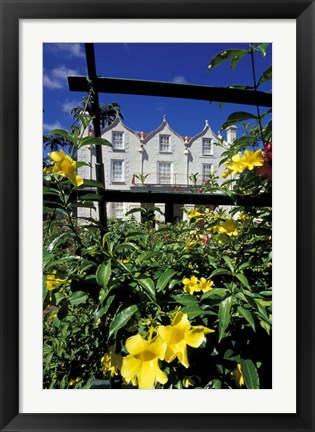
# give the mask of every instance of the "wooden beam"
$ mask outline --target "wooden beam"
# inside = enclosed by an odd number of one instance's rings
[[[237,195],[234,199],[222,194],[199,193],[187,192],[170,192],[122,190],[104,190],[104,198],[106,202],[143,202],[174,204],[188,204],[211,205],[241,205],[243,206],[272,207],[272,196],[269,194],[263,194],[256,196]],[[77,191],[80,197],[81,196],[87,193],[91,193],[90,189],[84,191],[81,189]]]
[[[98,77],[94,82],[96,91],[103,93],[130,94],[136,95],[157,96],[210,101],[215,102],[222,102],[233,103],[257,106],[272,107],[272,94],[258,91],[205,86],[186,84],[180,84],[165,82],[139,80],[116,78]],[[68,76],[68,82],[70,91],[87,92],[89,88],[87,80],[85,76]]]

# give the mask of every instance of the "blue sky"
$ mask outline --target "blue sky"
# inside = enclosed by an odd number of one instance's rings
[[[224,44],[194,43],[95,43],[95,53],[97,74],[106,77],[139,79],[205,85],[222,87],[235,84],[253,85],[250,55],[245,56],[232,72],[229,62],[225,62],[211,71],[208,71],[209,62],[217,53],[229,48],[248,48],[249,44],[235,43]],[[183,136],[194,136],[202,130],[207,119],[215,134],[230,114],[236,111],[244,111],[256,114],[256,108],[247,105],[225,104],[220,108],[219,103],[160,97],[112,94],[99,94],[100,103],[118,102],[124,117],[123,122],[134,131],[150,132],[160,126],[164,114],[172,128]],[[72,43],[57,44],[47,43],[43,47],[43,128],[45,133],[54,128],[70,129],[73,119],[69,113],[73,107],[82,104],[83,93],[68,91],[67,75],[87,75],[86,61],[84,44]],[[257,80],[271,64],[272,53],[270,44],[266,57],[262,57],[258,52],[255,56],[255,64]],[[260,86],[261,91],[271,91],[271,81]]]

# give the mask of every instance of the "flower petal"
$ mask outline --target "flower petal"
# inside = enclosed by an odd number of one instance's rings
[[[187,314],[185,314],[182,312],[178,312],[175,317],[172,324],[175,327],[180,330],[186,331],[189,330],[190,326],[190,325]]]
[[[192,347],[197,348],[201,345],[204,339],[205,333],[204,334],[204,329],[200,326],[201,327],[196,327],[191,330],[185,334],[185,339],[187,344]]]
[[[151,362],[143,362],[139,372],[138,375],[138,385],[139,389],[150,389],[154,388],[154,386],[156,375],[155,367],[154,366],[153,361],[149,361]]]
[[[56,152],[52,152],[48,154],[51,159],[55,162],[58,163],[62,161],[63,159],[63,155],[59,153],[61,153],[62,152],[58,152],[54,151]]]
[[[159,368],[158,363],[157,363],[155,367],[156,377],[156,381],[160,383],[161,384],[165,384],[168,380],[168,378],[165,372],[164,372]]]
[[[183,366],[187,368],[190,366],[189,363],[187,355],[187,347],[185,343],[185,347],[181,350],[183,351],[178,352],[177,355],[178,359]]]
[[[148,349],[148,342],[143,339],[140,334],[131,337],[126,340],[126,346],[127,350],[130,354],[134,356]]]
[[[129,383],[133,378],[136,375],[140,372],[140,370],[142,362],[134,357],[130,355],[128,356],[123,358],[121,370],[121,374],[127,383]]]
[[[172,342],[173,330],[172,326],[159,326],[158,329],[158,333],[159,335],[167,345],[170,345]]]

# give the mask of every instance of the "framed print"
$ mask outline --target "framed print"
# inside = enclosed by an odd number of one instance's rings
[[[314,1],[309,1],[196,1],[92,1],[85,4],[72,0],[61,2],[0,0],[1,30],[1,303],[1,431],[123,430],[184,431],[229,430],[314,431],[314,317],[313,272],[314,250],[313,238],[314,90]],[[148,331],[148,341],[137,335],[137,343],[149,345],[155,362],[140,358],[150,364],[150,374],[131,373],[126,360],[117,367],[121,372],[123,388],[117,388],[113,352],[109,366],[105,352],[102,361],[109,380],[91,380],[88,387],[80,387],[81,374],[75,369],[64,382],[54,378],[48,363],[54,359],[44,343],[46,368],[43,373],[43,325],[42,262],[46,259],[42,252],[43,203],[42,196],[44,83],[50,89],[61,88],[67,77],[70,90],[82,90],[77,69],[54,69],[46,70],[46,59],[56,54],[57,63],[62,56],[53,49],[63,44],[69,48],[63,55],[84,58],[89,87],[93,112],[103,81],[93,59],[95,44],[122,45],[130,59],[134,47],[151,50],[153,62],[158,57],[154,50],[158,44],[180,45],[223,44],[245,43],[250,41],[267,42],[255,45],[264,56],[267,44],[272,45],[273,85],[272,99],[274,136],[253,154],[245,146],[247,159],[225,159],[225,176],[240,174],[247,168],[250,176],[258,166],[266,189],[271,178],[272,141],[274,145],[273,209],[273,233],[268,235],[273,251],[272,297],[275,303],[272,316],[266,288],[258,304],[247,295],[248,281],[241,271],[237,273],[226,249],[223,270],[210,258],[214,276],[232,274],[241,286],[238,299],[245,299],[246,305],[238,306],[236,316],[244,328],[258,332],[255,322],[268,334],[272,322],[272,365],[261,389],[255,376],[260,363],[232,355],[210,382],[200,373],[185,376],[188,365],[186,345],[199,348],[214,331],[209,325],[213,311],[206,316],[191,309],[193,294],[215,302],[210,293],[213,282],[203,277],[198,281],[181,273],[172,298],[182,302],[183,307],[158,319],[158,328],[138,313],[147,301],[159,310],[156,294],[168,285],[177,270],[156,268],[149,277],[136,277],[137,304],[130,303],[130,295],[124,297],[108,325],[110,337],[114,338],[133,315],[137,317],[142,332]],[[185,180],[195,186],[198,203],[203,204],[202,189],[213,170],[214,158],[213,140],[220,139],[220,133],[211,135],[208,120],[203,131],[192,139],[173,130],[164,114],[161,126],[157,130],[155,170],[161,200],[165,198],[165,230],[170,220],[180,226],[180,206],[186,203],[180,196],[182,186],[177,166],[169,156],[177,151],[173,144],[178,140],[184,145],[180,159]],[[136,130],[132,132],[137,144],[135,155],[138,171],[134,170],[126,156],[131,144],[130,131],[119,119],[119,111],[115,102],[114,117],[103,128],[108,135],[100,135],[96,121],[89,117],[88,131],[84,139],[87,147],[93,140],[105,146],[112,142],[112,160],[105,164],[112,190],[107,190],[108,216],[119,219],[126,209],[114,199],[129,177],[133,188],[151,195],[154,182],[149,176],[147,142],[156,135]],[[49,264],[44,279],[44,319],[55,320],[54,349],[59,350],[63,342],[61,322],[72,306],[88,306],[83,277],[61,276]],[[127,241],[103,264],[97,261],[97,249],[83,251],[99,264],[93,282],[98,285],[101,307],[95,310],[94,330],[117,299],[109,294],[111,274],[117,280],[134,271],[123,251],[137,249],[133,240]],[[81,199],[80,190],[85,163],[75,171],[71,156],[61,163],[58,145],[44,156],[52,159],[45,169],[48,177],[73,184],[82,206],[89,209],[89,198]],[[210,223],[209,238],[197,237],[201,248],[212,237],[220,244],[234,235],[243,216],[237,215],[237,223],[228,218],[218,224]],[[229,349],[226,333],[233,295],[219,305],[217,333]],[[167,335],[187,324],[187,318],[200,317],[186,332],[185,347],[180,349]],[[189,88],[184,72],[177,73],[168,91],[177,92],[175,84],[202,96],[207,87]],[[61,264],[79,253],[60,236],[50,244],[50,252],[60,241],[69,256],[58,258]],[[78,355],[77,369],[88,363],[89,346],[81,352],[77,347],[63,358]],[[189,141],[198,141],[200,158],[199,174],[192,169],[196,159]],[[192,227],[195,218],[207,219],[189,204],[185,212]],[[134,93],[144,95],[149,82],[133,80]],[[97,172],[91,174],[90,183],[103,197]],[[234,282],[229,285],[223,277],[220,293],[235,292]],[[153,224],[148,207],[141,206],[141,220]],[[136,339],[132,339],[123,353],[130,358]],[[171,371],[179,380],[164,388]],[[233,144],[235,131],[230,120],[228,141]],[[57,195],[46,178],[45,189],[51,197]],[[169,189],[177,194],[171,207],[167,197]],[[146,72],[140,54],[136,72]],[[76,286],[74,297],[69,300],[66,288]],[[250,307],[254,303],[259,320],[254,322]],[[149,254],[137,259],[137,265],[143,261],[155,259]],[[86,262],[78,271],[85,274],[92,264]],[[118,93],[114,76],[110,82],[112,93]],[[98,165],[105,150],[93,154]],[[232,62],[245,53],[244,49],[233,54]],[[75,337],[84,342],[82,326]],[[62,185],[58,192],[64,198],[67,190]],[[255,98],[262,97],[254,81]],[[166,110],[161,100],[155,111]],[[159,369],[158,359],[165,362],[163,371]],[[77,233],[68,214],[70,229]],[[171,59],[162,68],[170,70]],[[169,316],[173,316],[172,325],[166,325]],[[62,130],[58,123],[49,129]],[[168,231],[162,242],[170,241]],[[184,251],[193,245],[183,243]],[[44,214],[49,224],[51,213]],[[260,80],[268,82],[268,73]],[[270,93],[266,106],[271,107]],[[73,107],[74,98],[66,104]],[[59,307],[52,306],[52,297]],[[84,161],[83,152],[77,160]],[[259,248],[258,257],[265,252]]]

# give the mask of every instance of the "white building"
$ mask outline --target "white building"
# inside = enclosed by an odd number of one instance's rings
[[[102,130],[101,136],[112,143],[112,147],[102,146],[102,152],[105,174],[105,184],[107,189],[115,190],[148,189],[154,191],[189,191],[194,187],[198,188],[207,180],[209,173],[215,172],[220,178],[224,170],[224,166],[218,167],[224,147],[214,144],[222,142],[222,138],[213,133],[207,121],[202,131],[193,137],[183,137],[170,127],[164,115],[160,127],[149,133],[135,132],[122,123],[119,117],[110,125]],[[95,170],[96,155],[94,146],[83,146],[78,153],[78,160],[88,162],[90,166],[79,167],[79,175],[87,179],[96,179]],[[158,207],[164,212],[164,204],[156,203],[130,203],[112,202],[107,204],[107,213],[109,217],[123,217],[128,210],[137,207]],[[225,147],[236,138],[236,126],[232,126],[227,129],[227,142],[223,141]],[[81,208],[78,213],[78,217],[97,217],[95,210]],[[174,204],[174,219],[184,217],[183,205]],[[163,217],[157,213],[157,218],[163,221]]]

